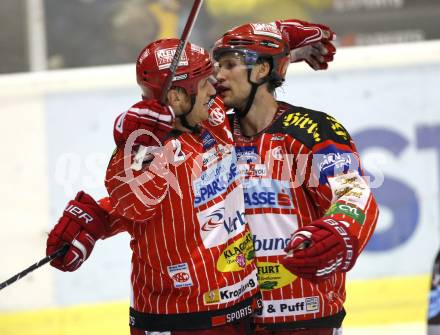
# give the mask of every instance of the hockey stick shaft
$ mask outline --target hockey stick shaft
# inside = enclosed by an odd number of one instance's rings
[[[170,88],[172,84],[172,79],[173,79],[179,63],[182,53],[185,48],[199,12],[202,5],[203,0],[195,0],[194,2],[186,23],[182,34],[180,40],[178,47],[177,47],[169,69],[169,73],[167,77],[164,85],[162,89],[160,102],[165,105],[167,93]]]
[[[56,251],[50,255],[49,255],[22,271],[8,279],[0,284],[0,290],[8,286],[22,278],[31,272],[51,261],[56,258],[64,256],[69,248],[68,244],[63,246]]]

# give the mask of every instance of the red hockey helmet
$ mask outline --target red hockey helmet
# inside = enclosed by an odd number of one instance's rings
[[[175,52],[180,40],[176,39],[160,39],[146,46],[139,55],[136,64],[137,81],[143,92],[143,96],[150,98],[160,99],[162,87],[164,84]],[[184,88],[189,95],[195,95],[197,92],[197,86],[199,81],[213,73],[213,65],[209,53],[204,49],[194,44],[188,43],[182,53],[176,72],[172,82],[172,87],[179,87]]]
[[[213,51],[213,57],[217,62],[224,53],[236,52],[242,55],[246,65],[254,65],[258,59],[266,59],[271,60],[272,70],[268,79],[279,81],[279,87],[284,79],[287,68],[290,62],[289,53],[288,36],[283,34],[274,24],[253,23],[249,23],[234,28],[228,31],[214,44]]]

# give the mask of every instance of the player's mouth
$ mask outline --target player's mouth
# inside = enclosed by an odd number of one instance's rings
[[[220,95],[223,99],[227,93],[231,91],[232,90],[228,87],[223,85],[218,85],[217,87],[217,91],[218,95]]]

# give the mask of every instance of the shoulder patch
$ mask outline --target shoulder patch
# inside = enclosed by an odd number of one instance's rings
[[[329,140],[339,143],[349,145],[351,139],[349,134],[346,130],[335,118],[323,112],[307,109],[302,107],[292,106],[284,103],[280,103],[287,109],[270,128],[268,132],[273,133],[284,133],[290,135],[301,142],[309,148],[310,148],[319,143]]]

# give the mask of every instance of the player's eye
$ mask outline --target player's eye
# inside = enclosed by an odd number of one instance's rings
[[[218,63],[217,67],[219,71],[221,69],[231,70],[238,64],[232,59],[225,59]]]

